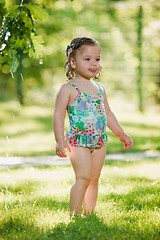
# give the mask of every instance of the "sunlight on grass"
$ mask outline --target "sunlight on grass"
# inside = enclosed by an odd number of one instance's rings
[[[153,160],[129,162],[119,161],[109,161],[104,166],[99,184],[99,193],[98,202],[96,210],[98,216],[92,215],[85,218],[69,217],[69,194],[70,188],[74,180],[74,174],[71,166],[39,167],[31,167],[10,169],[5,167],[0,170],[0,184],[1,188],[0,197],[1,204],[0,225],[0,233],[3,239],[83,239],[93,239],[97,240],[102,239],[130,239],[159,240],[160,213],[159,215],[160,205],[159,193],[160,189],[160,159]]]

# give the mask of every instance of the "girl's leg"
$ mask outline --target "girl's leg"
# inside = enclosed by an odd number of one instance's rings
[[[90,150],[87,148],[70,146],[71,150],[71,151],[69,154],[70,158],[75,174],[76,181],[75,182],[72,186],[70,193],[70,214],[74,214],[75,213],[79,215],[81,214],[82,203],[83,201],[86,190],[90,182],[92,174],[92,160]]]
[[[92,177],[85,194],[84,199],[84,208],[85,214],[87,214],[93,212],[94,212],[97,200],[98,192],[98,180],[100,176],[101,170],[103,166],[105,158],[106,152],[106,145],[99,149],[95,149],[91,154],[92,160]]]

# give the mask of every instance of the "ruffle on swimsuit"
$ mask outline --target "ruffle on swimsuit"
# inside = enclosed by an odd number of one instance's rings
[[[103,93],[98,83],[97,84],[100,90],[99,94],[94,95],[88,94],[80,91],[78,87],[70,82],[67,83],[71,84],[74,88],[75,87],[78,92],[78,95],[74,102],[70,104],[67,108],[67,110],[69,118],[70,126],[66,134],[66,138],[65,138],[68,143],[73,146],[79,146],[93,148],[101,147],[108,142],[108,140],[106,132],[107,121],[105,109],[104,104],[104,98]]]

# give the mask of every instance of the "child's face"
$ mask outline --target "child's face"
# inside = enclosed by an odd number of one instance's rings
[[[90,79],[95,77],[99,72],[101,70],[100,57],[101,57],[100,55],[101,53],[99,45],[85,45],[78,49],[73,60],[72,58],[71,61],[71,65],[75,72],[77,78],[80,77],[90,80]]]

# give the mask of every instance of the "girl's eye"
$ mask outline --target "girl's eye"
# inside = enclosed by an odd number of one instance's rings
[[[91,59],[87,58],[84,60],[88,61]]]
[[[98,58],[95,60],[99,62],[100,60],[100,58]]]

